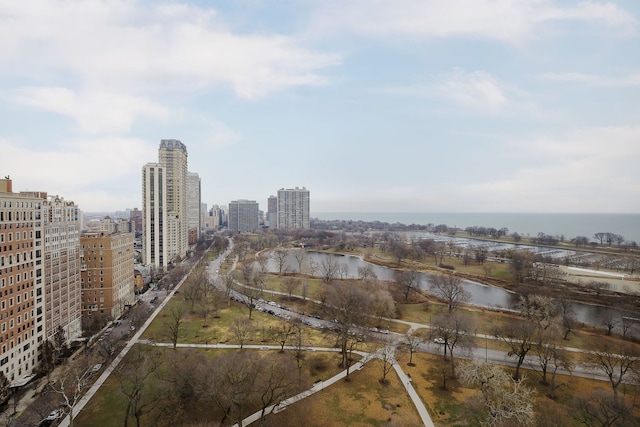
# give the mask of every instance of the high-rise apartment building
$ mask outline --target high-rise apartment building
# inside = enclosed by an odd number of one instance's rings
[[[294,189],[282,189],[278,190],[277,201],[277,229],[296,229],[301,228],[306,229],[310,228],[310,192],[304,187],[301,189],[297,187]]]
[[[188,172],[187,177],[187,212],[188,234],[188,242],[190,246],[195,245],[200,237],[201,229],[201,181],[199,175],[196,173]]]
[[[168,218],[176,220],[175,224],[170,224],[176,232],[175,236],[171,234],[169,236],[172,240],[168,246],[170,258],[184,258],[188,251],[188,214],[187,191],[188,164],[187,159],[188,155],[186,147],[181,141],[173,139],[163,139],[161,141],[158,153],[158,163],[164,168],[166,176],[166,205]]]
[[[0,350],[0,369],[10,381],[19,382],[30,375],[38,362],[39,345],[46,339],[45,313],[44,226],[42,215],[42,195],[13,193],[11,179],[0,179]]]
[[[148,163],[143,168],[142,174],[143,176],[142,190],[143,196],[143,254],[143,263],[159,271],[164,271],[171,260],[168,246],[171,239],[168,236],[169,232],[167,211],[166,172],[164,167],[157,163]]]
[[[143,218],[142,211],[137,208],[130,211],[130,215],[129,220],[130,218],[131,226],[132,230],[131,231],[135,233],[136,237],[138,237],[141,235],[143,226],[142,227],[143,222]]]
[[[99,326],[110,320],[118,319],[123,313],[126,307],[132,305],[135,301],[134,255],[133,251],[134,235],[130,233],[120,233],[110,234],[103,232],[89,232],[81,235],[80,240],[82,263],[81,275],[82,285],[82,311],[83,323],[88,327]]]
[[[243,200],[229,202],[228,223],[228,228],[232,231],[241,232],[252,232],[257,230],[259,226],[259,209],[257,201]]]
[[[277,200],[278,200],[276,196],[270,195],[267,201],[267,218],[266,218],[269,228],[277,228]]]
[[[71,201],[66,201],[58,196],[45,197],[42,201],[42,215],[45,240],[44,251],[45,293],[45,311],[46,339],[52,339],[60,326],[64,330],[66,342],[70,342],[82,335],[81,287],[80,227],[79,208]]]

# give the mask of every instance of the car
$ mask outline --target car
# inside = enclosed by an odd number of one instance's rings
[[[378,332],[378,328],[374,327],[372,327],[368,329],[370,330],[368,331],[374,332]]]
[[[441,337],[438,337],[434,339],[434,342],[438,344],[445,344],[445,339]]]
[[[102,365],[102,364],[98,364],[94,365],[94,366],[91,371],[94,375],[96,373],[101,369]]]
[[[54,409],[45,419],[45,421],[54,421],[59,418],[63,415],[62,411],[59,409]]]
[[[390,331],[387,329],[382,330],[378,331],[383,334],[390,334]]]

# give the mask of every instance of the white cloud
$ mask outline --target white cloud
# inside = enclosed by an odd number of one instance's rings
[[[593,74],[574,72],[550,72],[540,74],[537,77],[543,80],[579,83],[586,84],[597,87],[627,87],[640,86],[640,74],[631,74],[620,76],[605,76]]]
[[[150,100],[140,97],[101,92],[89,92],[79,93],[69,89],[58,87],[30,87],[17,89],[15,97],[16,102],[56,113],[73,118],[82,130],[89,133],[112,132],[124,132],[129,130],[135,119],[140,116],[146,116],[160,118],[167,118],[170,112],[168,108]]]
[[[111,209],[115,206],[131,206],[138,205],[140,199],[141,169],[146,159],[153,159],[157,157],[157,146],[144,141],[132,138],[105,137],[103,138],[76,140],[58,146],[52,138],[49,148],[34,148],[18,141],[0,139],[0,170],[12,177],[14,191],[46,191],[50,194],[58,194],[77,203],[84,210],[100,210]],[[125,198],[134,193],[136,198],[128,203],[111,203],[105,195],[110,193],[113,198]],[[29,168],[18,167],[14,159],[21,159],[19,164],[29,163]],[[135,192],[130,191],[132,187],[137,188]]]
[[[509,164],[505,163],[504,168],[512,171],[506,179],[474,183],[464,189],[464,196],[474,199],[479,195],[489,202],[482,202],[488,211],[607,212],[637,212],[640,208],[640,199],[634,196],[640,193],[640,174],[634,164],[640,156],[640,126],[591,128],[578,130],[565,137],[549,137],[513,143],[513,151],[521,153]]]
[[[316,72],[320,68],[336,65],[340,60],[336,55],[313,52],[298,45],[294,38],[285,36],[233,34],[219,18],[214,10],[171,3],[159,5],[142,1],[125,2],[114,0],[80,2],[67,0],[36,0],[28,2],[6,2],[0,8],[0,45],[1,72],[10,75],[16,66],[31,64],[38,65],[38,79],[47,80],[50,72],[58,74],[63,78],[65,73],[71,73],[89,87],[95,86],[126,89],[134,91],[171,88],[175,85],[193,87],[217,85],[230,85],[238,95],[247,98],[256,98],[287,87],[324,83],[325,79]]]
[[[507,94],[507,89],[501,84],[490,74],[482,71],[466,72],[460,69],[455,69],[447,75],[444,82],[437,87],[437,92],[442,96],[446,97],[463,106],[482,110],[497,111],[502,109],[510,103]]]
[[[511,43],[519,43],[525,40],[536,37],[545,32],[546,27],[560,21],[574,21],[605,25],[617,34],[628,34],[634,32],[638,21],[630,14],[612,3],[579,2],[569,5],[549,0],[460,0],[453,2],[445,2],[437,0],[337,0],[323,3],[314,20],[315,31],[327,32],[346,31],[366,36],[382,36],[397,35],[413,37],[439,38],[450,37],[479,37]]]
[[[76,120],[82,129],[91,132],[128,130],[139,116],[165,117],[169,110],[159,104],[169,99],[180,102],[192,95],[228,87],[239,97],[250,100],[293,87],[327,84],[327,80],[319,73],[320,69],[340,64],[340,58],[336,54],[316,52],[301,46],[293,36],[233,33],[213,9],[170,3],[159,4],[145,1],[95,0],[35,0],[27,2],[3,2],[0,6],[0,76],[7,82],[17,80],[22,89],[18,99],[25,104],[66,115]]]

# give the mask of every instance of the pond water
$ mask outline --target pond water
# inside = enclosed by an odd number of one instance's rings
[[[306,252],[302,265],[303,270],[313,271],[315,276],[320,276],[320,265],[330,257],[341,266],[337,279],[357,279],[361,268],[368,267],[375,273],[378,279],[388,281],[395,281],[396,270],[367,262],[358,256],[330,254],[317,252]],[[464,289],[471,295],[470,303],[478,306],[490,308],[502,308],[513,309],[518,301],[519,295],[504,289],[467,280],[463,280]],[[620,323],[621,315],[636,318],[640,317],[637,313],[627,312],[623,313],[619,310],[602,306],[573,302],[572,306],[575,312],[577,321],[597,327],[603,328],[603,319],[614,318]],[[299,272],[298,261],[295,256],[295,250],[288,251],[282,271]],[[421,289],[428,291],[431,285],[432,274],[421,273]],[[271,255],[267,267],[270,272],[279,272],[279,262]],[[630,334],[640,335],[635,326],[631,328]]]

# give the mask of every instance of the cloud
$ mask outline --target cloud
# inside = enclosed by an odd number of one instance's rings
[[[45,191],[51,194],[59,194],[68,200],[72,200],[84,210],[112,210],[114,206],[134,206],[139,204],[141,190],[131,191],[132,187],[139,188],[141,184],[142,159],[153,159],[157,157],[157,145],[133,138],[103,137],[92,139],[80,139],[57,145],[53,137],[48,148],[29,147],[17,141],[0,138],[0,170],[12,177],[14,191]],[[27,159],[30,168],[17,167],[13,159]],[[127,203],[110,201],[117,198],[126,199]],[[133,193],[135,197],[127,199]]]
[[[140,116],[146,116],[158,118],[166,118],[171,114],[169,109],[151,100],[141,97],[102,92],[77,92],[63,87],[29,87],[16,90],[14,99],[18,103],[57,113],[74,119],[82,130],[89,133],[112,132],[123,132],[128,131],[136,118]]]
[[[482,71],[466,72],[460,69],[456,68],[445,77],[445,81],[440,84],[436,89],[440,95],[466,107],[477,109],[486,109],[490,111],[497,111],[502,109],[510,103],[507,94],[507,89],[494,78],[491,74]]]
[[[640,208],[640,201],[633,195],[640,194],[640,174],[634,164],[640,156],[640,145],[636,144],[640,137],[640,126],[581,128],[564,137],[548,137],[512,143],[513,152],[522,153],[503,164],[504,168],[511,171],[508,178],[469,184],[462,191],[465,197],[476,199],[480,196],[489,202],[482,202],[487,211],[562,212],[637,212]]]
[[[554,0],[461,0],[453,2],[445,2],[437,0],[396,0],[392,2],[383,0],[336,0],[322,3],[313,21],[313,26],[316,30],[327,33],[339,31],[350,32],[363,36],[386,37],[394,35],[410,37],[426,38],[477,37],[511,43],[517,43],[540,36],[547,28],[560,21],[586,22],[592,24],[600,24],[617,34],[630,34],[636,31],[637,20],[631,14],[611,3],[578,2],[568,6],[564,3],[558,6]]]
[[[327,78],[320,73],[321,69],[338,65],[342,60],[337,54],[313,51],[301,45],[294,36],[267,34],[248,34],[234,33],[214,9],[173,3],[109,0],[35,0],[27,2],[3,2],[0,6],[0,78],[22,88],[17,95],[20,103],[65,115],[77,121],[80,128],[93,133],[110,130],[127,131],[140,116],[165,117],[170,110],[160,104],[181,103],[190,96],[225,89],[246,100],[252,100],[295,87],[328,84]]]
[[[585,84],[596,87],[631,87],[640,86],[640,74],[630,74],[617,77],[575,72],[549,72],[540,74],[537,76],[539,79],[552,81],[578,83]]]

